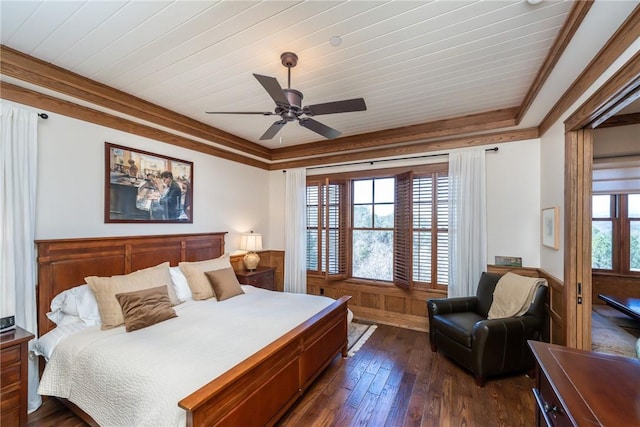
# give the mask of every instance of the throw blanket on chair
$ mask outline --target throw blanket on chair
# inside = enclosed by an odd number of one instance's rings
[[[539,286],[547,286],[546,280],[541,278],[526,277],[515,274],[509,272],[502,276],[496,285],[493,295],[493,301],[488,314],[488,319],[504,318],[509,317],[520,316],[526,313],[533,300],[536,291]]]

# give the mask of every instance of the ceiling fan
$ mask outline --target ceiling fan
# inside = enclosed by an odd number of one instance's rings
[[[298,58],[296,54],[291,52],[286,52],[281,55],[282,64],[288,69],[288,89],[283,89],[275,78],[253,73],[255,77],[276,103],[275,111],[259,112],[205,112],[209,114],[257,114],[266,116],[275,115],[280,116],[280,120],[274,122],[260,138],[260,140],[268,140],[273,138],[287,122],[298,120],[300,125],[319,134],[328,139],[332,139],[341,136],[340,132],[311,118],[313,116],[346,112],[365,111],[366,105],[363,98],[358,98],[312,105],[302,106],[303,94],[299,91],[291,88],[291,69],[297,65]]]

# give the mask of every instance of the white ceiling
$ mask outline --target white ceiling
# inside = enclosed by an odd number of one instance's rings
[[[291,50],[299,56],[298,66],[292,69],[291,86],[305,94],[304,105],[361,97],[366,100],[368,111],[319,116],[315,119],[342,132],[344,136],[428,122],[520,105],[573,5],[570,1],[543,1],[535,6],[523,1],[157,1],[0,1],[2,44],[270,148],[322,140],[320,136],[291,122],[271,141],[257,140],[278,117],[235,115],[206,115],[204,111],[273,111],[273,101],[251,73],[276,77],[283,88],[287,86],[287,71],[280,61],[280,53]],[[580,51],[582,64],[555,75],[553,84],[566,89],[638,2],[597,1],[590,14],[597,9],[600,32],[592,31]],[[533,108],[524,123],[538,123],[556,100],[550,98],[543,107]],[[329,42],[331,36],[341,36],[342,44],[334,48]]]

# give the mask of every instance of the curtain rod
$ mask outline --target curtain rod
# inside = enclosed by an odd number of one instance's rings
[[[371,161],[365,161],[346,163],[341,164],[337,165],[327,165],[310,167],[306,169],[317,169],[333,167],[346,166],[353,165],[368,164],[372,165],[375,163],[379,163],[391,161],[395,161],[416,159],[433,157],[448,156],[448,153],[440,153],[442,154],[421,155],[423,156],[407,157],[397,158],[377,160]],[[499,151],[499,147],[492,147],[494,148],[485,149],[485,152],[495,152]],[[286,173],[286,170],[282,171]]]
[[[45,120],[48,119],[48,115],[45,113],[38,113],[38,116]]]

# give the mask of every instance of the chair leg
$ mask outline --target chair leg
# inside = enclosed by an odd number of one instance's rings
[[[486,384],[486,377],[485,377],[481,375],[475,375],[475,380],[478,387],[484,387]]]
[[[437,353],[437,347],[435,343],[431,341],[430,346],[433,353]]]

